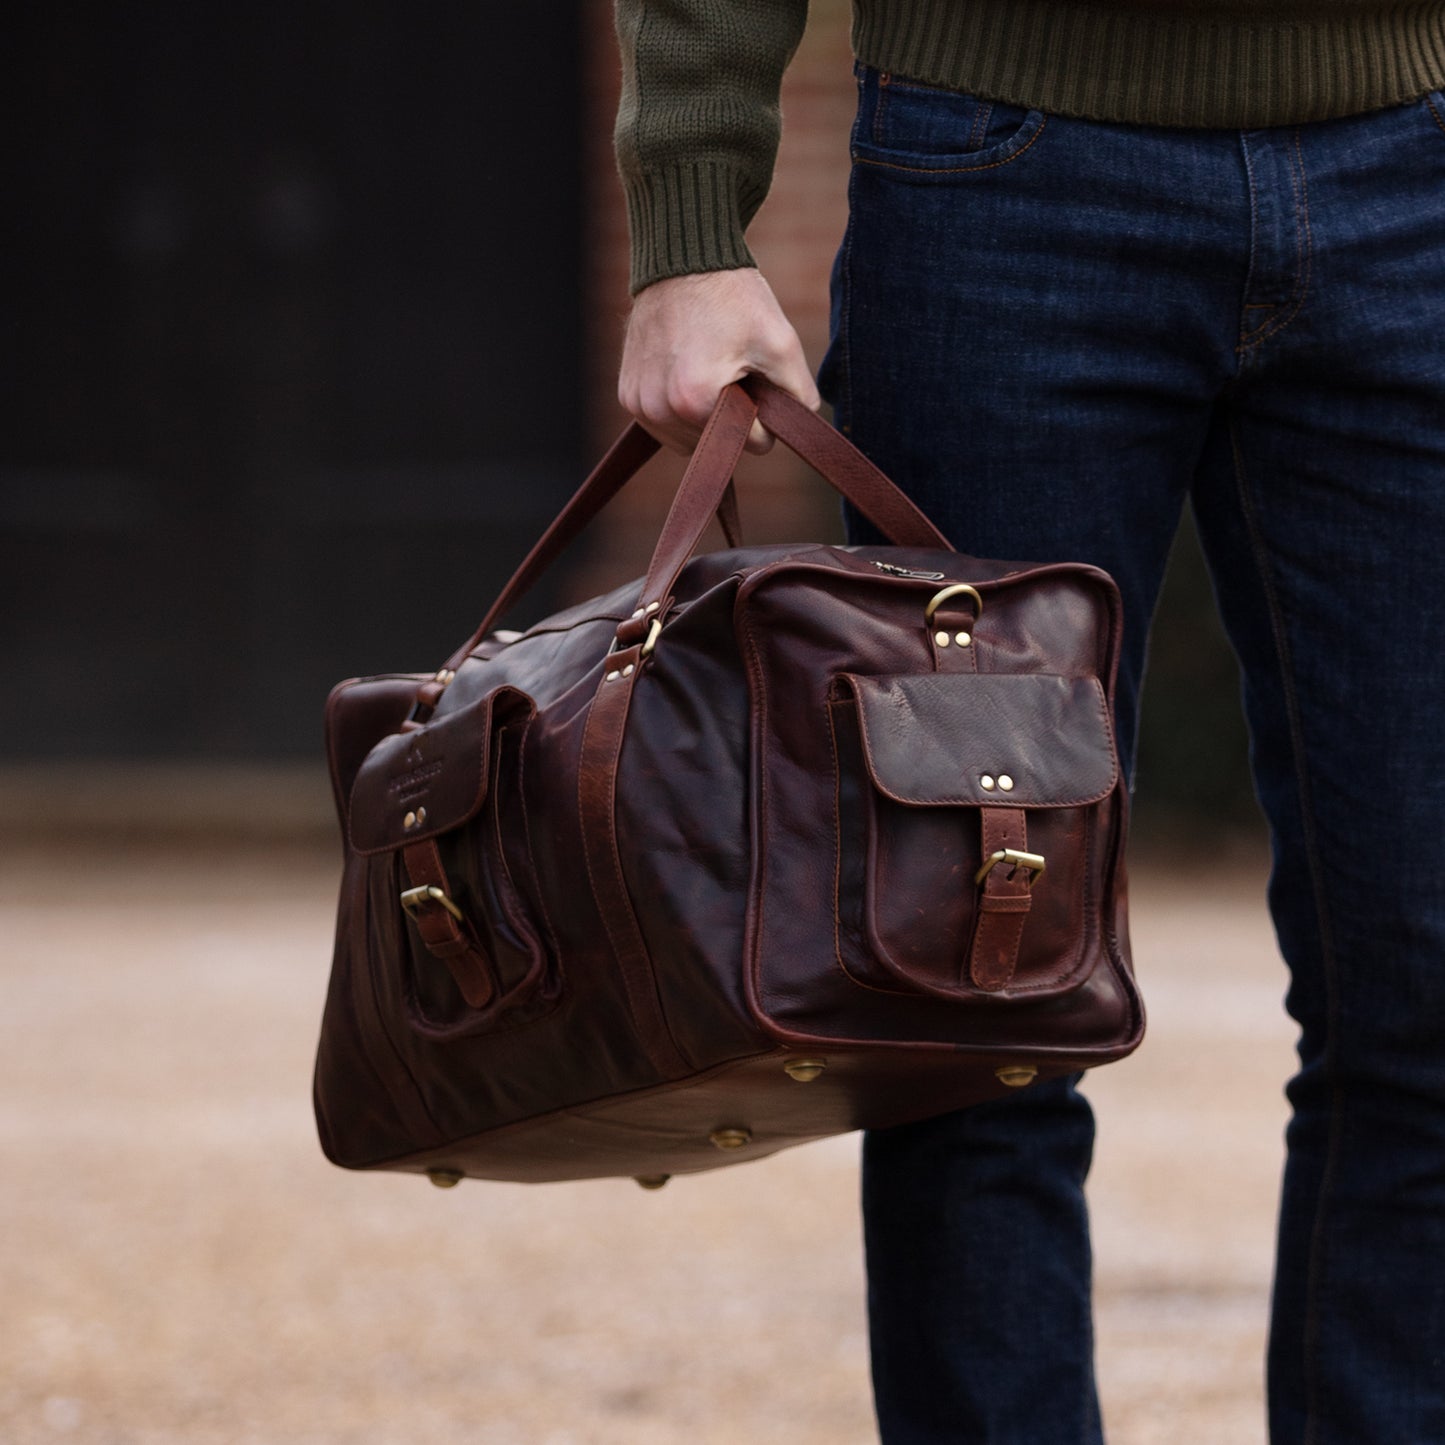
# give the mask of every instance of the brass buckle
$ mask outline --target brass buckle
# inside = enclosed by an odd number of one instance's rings
[[[983,611],[982,598],[977,590],[968,584],[953,584],[940,590],[930,599],[925,608],[925,624],[931,626],[938,608],[946,601],[957,596],[968,596],[972,601],[974,609],[974,618],[975,624]]]
[[[1044,856],[1008,848],[996,851],[989,857],[975,875],[975,884],[982,884],[993,869],[1001,864],[1009,866],[1011,870],[1010,876],[1020,868],[1028,870],[1029,874],[1028,885],[1030,889],[1047,868]]]
[[[459,922],[465,922],[464,915],[442,889],[434,885],[426,885],[402,891],[400,901],[403,908],[412,918],[416,918],[420,907],[429,902],[438,903]]]
[[[663,629],[663,623],[661,617],[654,616],[651,620],[647,634],[639,650],[639,662],[648,659],[655,649]],[[621,650],[619,639],[614,636],[608,648],[606,655],[610,657]]]

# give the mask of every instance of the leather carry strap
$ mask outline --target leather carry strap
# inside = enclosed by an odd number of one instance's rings
[[[643,636],[650,623],[646,614],[631,619],[629,636],[619,630],[618,647],[605,660],[603,677],[589,707],[579,762],[578,805],[589,881],[628,1000],[638,1039],[663,1077],[680,1077],[689,1069],[668,1029],[646,944],[628,890],[618,842],[616,790],[620,756],[634,690],[644,662]],[[642,596],[651,596],[655,587],[666,596],[688,556],[718,499],[740,457],[758,409],[755,402],[741,388],[729,387],[709,420],[660,535]]]
[[[978,915],[969,961],[970,978],[978,988],[998,992],[1009,984],[1015,971],[1024,929],[1031,907],[1034,873],[1025,867],[1000,861],[991,867],[984,878],[978,901]],[[986,863],[1005,851],[1027,854],[1027,817],[1023,809],[986,807],[981,810],[982,856]]]
[[[426,840],[403,848],[403,859],[412,888],[406,898],[407,910],[426,948],[446,965],[468,1005],[477,1009],[487,1006],[494,994],[493,971],[489,959],[462,916],[453,912],[449,883],[435,840]]]
[[[733,394],[744,391],[756,401],[757,415],[763,424],[883,531],[896,544],[952,551],[952,545],[895,485],[835,429],[801,403],[760,376],[751,376],[724,389],[713,415],[737,404]],[[445,668],[454,670],[555,560],[659,448],[659,443],[635,422],[618,439],[509,580],[472,637],[454,653]],[[736,503],[731,494],[731,471],[736,462],[700,442],[673,505],[681,501],[690,533],[678,569],[701,538],[709,517],[716,510],[726,532],[736,533]],[[720,500],[700,513],[696,500],[682,496],[690,487],[705,488]],[[663,569],[657,552],[647,574],[656,581]],[[668,536],[670,558],[675,558],[682,534]]]
[[[808,464],[882,531],[894,544],[947,551],[956,550],[911,499],[835,428],[787,393],[760,376],[749,376],[740,384],[758,401],[758,417],[764,426]]]
[[[621,863],[616,824],[616,788],[618,767],[640,651],[635,646],[609,658],[611,681],[603,682],[589,708],[579,763],[578,804],[584,843],[584,856],[590,887],[627,998],[636,1037],[662,1078],[678,1078],[690,1071],[667,1026],[649,955],[631,900]]]
[[[497,620],[516,603],[635,475],[656,454],[662,445],[639,425],[633,424],[620,436],[547,529],[514,573],[472,638],[447,664],[453,668],[490,631]],[[729,484],[715,512],[729,547],[742,547],[743,541],[735,489]]]
[[[676,492],[660,532],[639,597],[639,608],[647,611],[651,603],[659,615],[665,615],[674,584],[700,540],[710,517],[721,501],[759,409],[755,400],[739,387],[729,386],[722,394],[703,431],[697,447]]]

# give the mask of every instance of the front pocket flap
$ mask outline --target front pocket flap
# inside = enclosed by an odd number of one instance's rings
[[[489,755],[494,729],[509,718],[531,716],[532,700],[514,688],[502,687],[465,706],[418,727],[386,737],[370,751],[352,786],[348,823],[351,848],[363,856],[393,850],[451,830],[473,817],[485,799],[489,775]]]
[[[916,805],[1070,807],[1099,801],[1113,789],[1119,773],[1106,695],[1098,678],[1031,674],[927,674],[885,677],[842,676],[857,700],[866,766],[877,789],[897,802]]]

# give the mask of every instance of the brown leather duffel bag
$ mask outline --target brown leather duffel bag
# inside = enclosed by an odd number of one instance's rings
[[[436,674],[349,680],[331,693],[327,745],[347,850],[334,961],[315,1074],[315,1108],[325,1153],[342,1166],[526,1181],[630,1174],[648,1185],[838,1132],[916,1120],[1128,1054],[1142,1037],[1143,1017],[1128,958],[1123,857],[1127,808],[1110,711],[1121,615],[1113,581],[1091,566],[990,563],[956,553],[906,497],[828,425],[767,383],[751,379],[724,392],[666,519],[646,578],[510,634],[491,627],[657,446],[635,426],[616,444],[509,583],[477,634]],[[736,542],[730,475],[756,416],[896,542],[892,547],[769,546],[690,556],[714,511]]]

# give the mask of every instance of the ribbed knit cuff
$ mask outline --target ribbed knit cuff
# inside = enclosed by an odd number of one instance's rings
[[[632,247],[631,291],[634,295],[652,282],[679,275],[750,267],[756,264],[744,238],[744,228],[761,203],[764,195],[733,168],[717,162],[674,163],[625,182]]]
[[[1258,5],[1259,18],[1177,14],[1170,6],[1091,4],[1081,0],[972,0],[967,4],[922,0],[858,0],[854,48],[865,63],[912,79],[1064,114],[1161,126],[1268,127],[1363,112],[1414,99],[1445,83],[1445,11],[1438,3],[1297,6],[1287,18],[1269,14],[1274,6]]]

